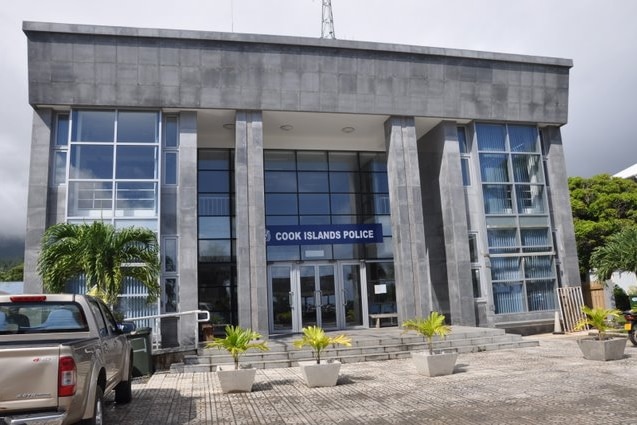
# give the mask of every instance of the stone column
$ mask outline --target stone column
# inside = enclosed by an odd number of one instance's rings
[[[263,132],[262,113],[254,111],[238,111],[236,115],[235,175],[236,235],[238,311],[239,324],[244,327],[249,327],[265,336],[269,334],[268,323],[267,270],[266,263],[265,226],[264,175],[263,150]]]
[[[42,235],[46,228],[47,222],[48,189],[49,177],[50,149],[53,114],[51,109],[35,109],[33,115],[32,136],[28,190],[27,223],[25,245],[24,270],[24,293],[39,293],[43,291],[42,282],[37,272],[37,262],[40,252],[40,244]]]
[[[434,308],[447,315],[453,325],[475,326],[476,322],[475,315],[468,236],[467,210],[461,172],[460,155],[456,123],[447,121],[439,124],[419,141],[418,146],[421,176],[424,217],[427,249],[429,254],[430,275],[432,282]]]
[[[431,289],[429,276],[428,257],[426,250],[417,148],[416,141],[415,121],[413,117],[394,117],[389,118],[385,123],[389,193],[390,198],[396,284],[396,292],[399,322],[417,316],[428,315],[431,309]]]
[[[198,309],[198,281],[197,277],[198,261],[197,204],[197,112],[180,112],[179,121],[179,187],[177,199],[178,258],[179,272],[179,311],[189,311]],[[186,315],[179,318],[179,341],[181,345],[189,345],[194,343],[194,332],[198,327],[194,315]]]
[[[550,192],[551,214],[553,225],[557,235],[557,254],[560,264],[561,281],[563,286],[577,286],[581,285],[575,236],[566,169],[560,127],[550,126],[542,130],[546,162],[545,161],[548,188]]]

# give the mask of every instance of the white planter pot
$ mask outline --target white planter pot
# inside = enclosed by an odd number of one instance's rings
[[[454,352],[448,353],[438,353],[430,355],[428,351],[421,352],[411,352],[412,359],[417,371],[422,374],[432,377],[452,374],[454,369],[458,354]]]
[[[299,362],[299,367],[308,387],[312,388],[315,387],[328,387],[335,386],[337,382],[341,365],[341,362],[336,361],[328,363],[323,361],[319,364],[314,361],[309,361],[305,362]]]
[[[223,366],[218,366],[217,370],[217,374],[223,393],[246,392],[251,392],[256,373],[256,369],[252,368],[246,369],[234,369],[234,365],[225,365]]]
[[[607,339],[600,341],[593,338],[584,338],[576,340],[585,359],[602,361],[615,360],[623,358],[627,340],[624,338],[617,338]]]

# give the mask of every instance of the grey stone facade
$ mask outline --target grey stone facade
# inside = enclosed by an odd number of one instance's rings
[[[240,34],[25,22],[23,28],[28,40],[29,102],[35,110],[31,159],[25,271],[26,290],[40,290],[35,268],[40,237],[46,225],[64,220],[63,193],[47,188],[51,118],[54,110],[78,107],[143,108],[178,112],[180,120],[179,188],[162,193],[162,231],[178,233],[179,247],[180,311],[197,309],[197,149],[220,138],[205,139],[201,122],[205,113],[231,111],[234,120],[237,250],[238,300],[239,323],[267,334],[268,326],[263,167],[263,151],[271,142],[264,113],[304,114],[317,118],[332,114],[372,117],[385,125],[385,134],[376,135],[382,142],[374,149],[387,152],[399,321],[437,308],[448,314],[453,324],[491,326],[513,319],[496,317],[491,310],[488,289],[484,299],[473,301],[467,237],[468,228],[484,232],[482,203],[475,188],[463,189],[456,126],[480,121],[533,124],[542,126],[550,185],[553,224],[556,230],[561,282],[567,285],[579,285],[574,236],[559,127],[567,122],[570,60],[495,53],[334,40]],[[517,318],[523,322],[553,320],[553,311],[528,313]],[[320,149],[301,140],[293,149]],[[488,279],[488,259],[482,259],[483,278]],[[341,146],[354,151],[357,146]]]

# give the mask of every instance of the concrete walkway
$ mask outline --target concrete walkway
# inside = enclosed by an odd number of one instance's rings
[[[135,382],[133,386],[133,401],[127,405],[116,405],[111,398],[106,401],[105,423],[120,424],[411,424],[624,424],[637,422],[637,348],[627,342],[625,359],[609,362],[584,361],[575,340],[583,335],[548,335],[528,337],[541,342],[538,347],[521,348],[459,355],[454,375],[432,378],[415,374],[410,359],[344,364],[337,387],[308,389],[303,382],[298,368],[285,368],[258,370],[252,393],[222,394],[215,373],[158,374]]]

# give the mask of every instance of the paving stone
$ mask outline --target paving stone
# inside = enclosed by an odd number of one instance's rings
[[[624,424],[637,422],[633,385],[637,380],[637,348],[628,343],[624,359],[608,362],[584,360],[575,341],[578,335],[548,335],[528,337],[540,342],[539,346],[460,354],[453,375],[432,378],[416,374],[410,359],[343,363],[337,387],[309,389],[303,381],[298,368],[258,369],[253,392],[241,394],[222,394],[215,372],[189,373],[159,373],[133,382],[133,401],[126,405],[116,405],[111,394],[106,401],[105,422],[124,425],[195,424],[430,424],[610,424]]]

